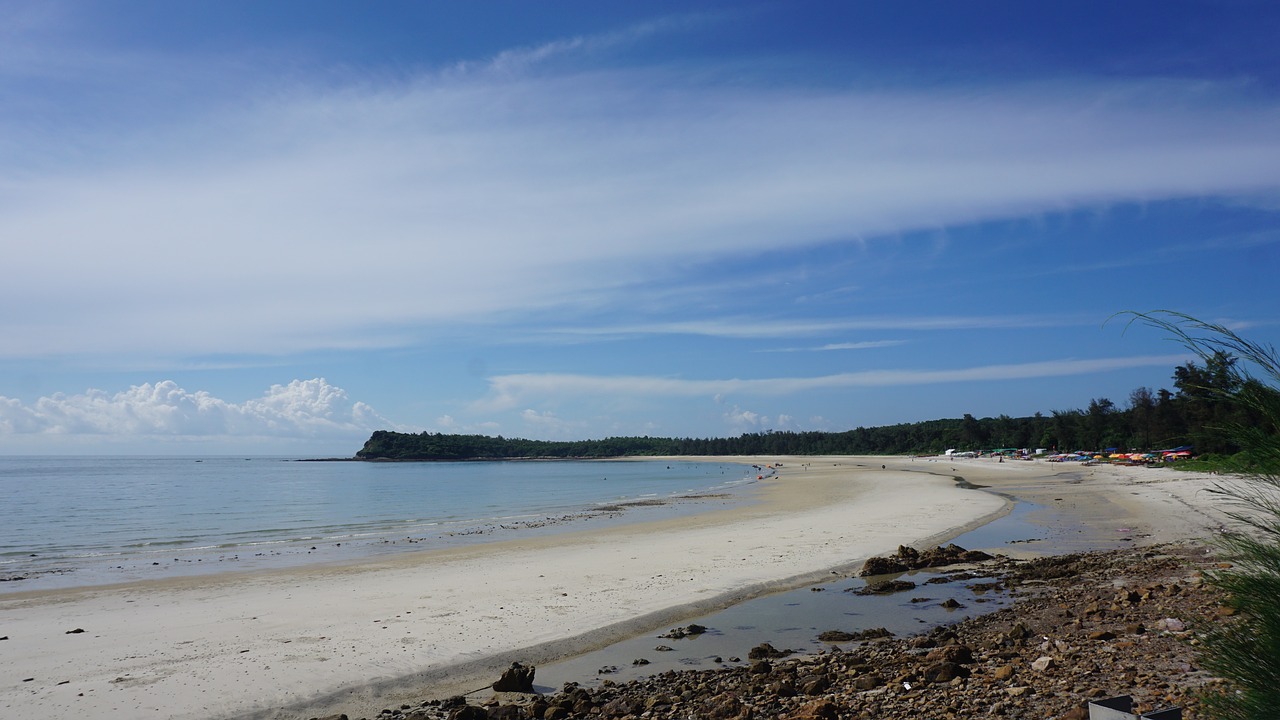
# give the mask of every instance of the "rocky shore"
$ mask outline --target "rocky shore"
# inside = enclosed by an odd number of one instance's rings
[[[1016,601],[1009,607],[913,637],[876,637],[816,655],[790,657],[765,645],[744,653],[748,660],[716,670],[673,671],[629,683],[604,682],[597,687],[566,686],[561,692],[546,696],[506,692],[438,700],[383,710],[376,720],[462,720],[485,718],[560,720],[579,718],[705,718],[712,720],[779,718],[802,720],[1010,717],[1086,719],[1088,700],[1132,695],[1137,713],[1181,705],[1185,718],[1196,718],[1198,692],[1220,682],[1198,667],[1198,636],[1234,615],[1218,592],[1204,582],[1204,571],[1216,565],[1211,553],[1199,544],[1169,544],[1119,551],[1048,557],[1024,562],[1001,558],[985,562],[983,583],[1000,582]],[[972,570],[955,572],[951,583],[973,582]]]

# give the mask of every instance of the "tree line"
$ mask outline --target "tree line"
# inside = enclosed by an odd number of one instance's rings
[[[937,454],[951,448],[970,450],[1022,448],[1058,451],[1117,449],[1142,452],[1191,444],[1198,453],[1235,454],[1240,448],[1223,428],[1258,424],[1249,406],[1230,400],[1243,391],[1268,392],[1237,371],[1237,358],[1222,351],[1204,357],[1202,365],[1192,362],[1174,368],[1172,390],[1133,389],[1123,407],[1104,397],[1092,399],[1085,409],[1064,409],[1017,418],[1001,415],[995,417],[942,419],[875,427],[861,427],[841,432],[797,431],[764,431],[723,438],[613,437],[595,440],[545,441],[463,434],[374,432],[355,457],[367,460],[468,460],[518,458],[595,458],[666,455],[812,455]]]

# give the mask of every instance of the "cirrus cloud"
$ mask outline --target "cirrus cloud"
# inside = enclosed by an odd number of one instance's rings
[[[567,374],[516,374],[491,377],[488,395],[472,406],[477,411],[501,411],[538,399],[588,396],[695,397],[704,396],[722,403],[726,395],[781,396],[811,391],[837,388],[902,386],[947,383],[1015,380],[1089,374],[1132,368],[1168,366],[1187,361],[1193,356],[1183,354],[1092,359],[1071,359],[938,370],[876,370],[807,377],[696,380],[653,376],[602,376]],[[735,405],[732,413],[740,413]]]

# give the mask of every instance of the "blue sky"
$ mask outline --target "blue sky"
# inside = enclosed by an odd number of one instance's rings
[[[0,2],[0,453],[256,453],[352,455],[372,429],[486,433],[557,440],[623,435],[720,436],[763,430],[831,430],[964,415],[1021,415],[1080,407],[1101,396],[1123,406],[1134,387],[1164,387],[1186,353],[1157,331],[1108,320],[1117,311],[1171,309],[1225,324],[1256,340],[1280,341],[1280,9],[1268,2],[972,3],[664,2]]]

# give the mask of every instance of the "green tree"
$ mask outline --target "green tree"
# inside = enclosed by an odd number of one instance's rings
[[[1130,447],[1137,447],[1148,451],[1152,449],[1152,429],[1155,419],[1155,414],[1157,402],[1155,396],[1148,387],[1140,387],[1130,392],[1129,403],[1130,436],[1132,440],[1128,443]]]

